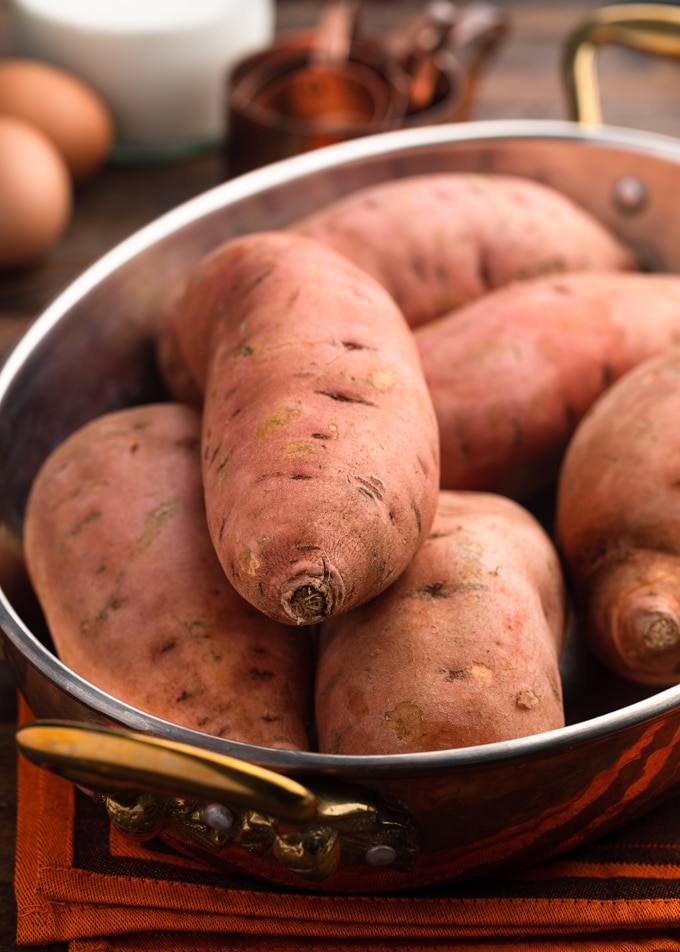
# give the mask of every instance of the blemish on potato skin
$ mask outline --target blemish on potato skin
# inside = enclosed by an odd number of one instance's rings
[[[325,396],[337,402],[348,403],[353,403],[375,408],[378,405],[362,397],[337,391],[316,390],[315,393],[322,396]]]
[[[423,712],[418,706],[409,701],[402,701],[391,710],[384,712],[383,719],[385,728],[396,736],[398,740],[411,744],[417,742],[424,734],[423,721]]]
[[[420,597],[436,599],[437,598],[446,598],[450,596],[450,591],[443,582],[439,581],[427,585],[417,590],[415,593]]]
[[[261,681],[270,681],[276,678],[275,672],[267,669],[261,669],[253,667],[249,669],[248,673],[252,680]]]
[[[380,368],[372,370],[368,378],[370,385],[375,389],[381,392],[386,392],[394,387],[397,379],[396,375],[391,368]]]
[[[307,440],[297,440],[288,444],[281,455],[282,458],[293,458],[315,452],[316,448],[314,442]]]
[[[520,709],[527,710],[531,710],[540,704],[540,699],[531,688],[527,688],[518,692],[515,699],[516,706]]]
[[[230,449],[223,457],[220,461],[215,470],[215,471],[219,479],[224,478],[228,471],[230,461],[233,455],[233,449]]]
[[[328,739],[328,751],[331,753],[340,753],[343,751],[345,738],[352,735],[352,728],[350,724],[348,727],[343,730],[334,730],[330,735]]]
[[[239,555],[238,563],[239,565],[239,574],[245,573],[246,575],[255,576],[260,566],[260,562],[251,550],[247,549]]]
[[[220,441],[214,448],[210,449],[209,434],[206,439],[204,452],[203,456],[208,465],[212,468],[218,456],[222,445]]]
[[[118,594],[114,592],[106,602],[104,606],[97,614],[94,619],[96,627],[101,627],[106,621],[110,613],[118,610],[125,605],[125,600],[121,599]]]
[[[327,680],[320,692],[320,698],[325,699],[329,697],[334,689],[337,683],[341,679],[342,672],[338,670]]]
[[[367,477],[356,475],[354,478],[358,484],[357,489],[373,501],[378,501],[382,502],[384,497],[385,485],[381,479],[377,476]]]
[[[84,528],[93,523],[100,521],[103,515],[101,510],[94,510],[89,513],[81,520],[69,529],[69,531],[65,534],[70,538],[77,537]]]
[[[253,291],[269,278],[275,270],[275,266],[271,265],[260,272],[254,278],[242,291],[242,296],[245,298],[250,295]]]
[[[493,678],[493,671],[486,665],[480,662],[474,662],[469,666],[470,677],[481,682],[490,682]]]
[[[419,535],[422,533],[422,518],[420,510],[418,506],[414,502],[412,508],[414,512],[416,519],[417,530]]]
[[[310,435],[312,439],[324,441],[331,440],[337,440],[339,436],[337,425],[331,423],[328,427],[328,432],[324,433],[320,432],[315,432]]]
[[[257,424],[255,432],[255,439],[261,440],[266,438],[283,426],[291,421],[300,417],[302,411],[299,406],[293,406],[291,407],[281,407],[266,416]]]
[[[350,351],[357,350],[376,350],[376,348],[365,345],[358,342],[352,341],[340,341],[343,348]]]
[[[178,502],[174,500],[167,503],[163,503],[145,516],[143,533],[131,553],[132,558],[137,557],[151,545],[158,535],[165,521],[174,517],[178,509]]]
[[[222,396],[222,402],[227,403],[233,398],[239,389],[236,384],[225,391]],[[215,392],[213,389],[211,396],[215,396]]]
[[[458,669],[441,669],[444,676],[444,682],[453,682],[459,680],[465,680],[469,678],[469,671],[465,668]]]
[[[282,471],[275,471],[268,473],[262,473],[255,477],[255,482],[260,482],[269,479],[282,478],[284,475]]]
[[[461,593],[475,593],[488,591],[488,586],[481,582],[465,581],[446,584],[439,581],[421,587],[405,591],[399,596],[403,599],[421,599],[425,600],[442,599],[450,598]]]

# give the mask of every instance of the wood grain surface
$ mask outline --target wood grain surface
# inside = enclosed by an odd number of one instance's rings
[[[76,191],[73,218],[65,235],[41,262],[20,272],[0,272],[0,361],[55,295],[100,256],[129,235],[173,207],[218,184],[226,174],[221,149],[186,159],[153,164],[110,164]],[[474,119],[567,119],[560,73],[563,39],[600,5],[590,2],[550,3],[506,1],[498,4],[506,11],[510,27],[507,38],[478,85]],[[606,48],[598,58],[604,119],[609,124],[680,136],[680,62],[620,48]],[[0,660],[0,952],[15,950],[16,913],[13,894],[16,757],[14,741],[15,695],[9,672]],[[362,30],[381,33],[404,21],[420,4],[405,0],[366,0],[361,13]],[[278,0],[276,29],[282,33],[315,24],[321,4],[309,0]],[[8,0],[0,0],[0,58],[12,52],[11,12]],[[51,945],[50,950],[66,949],[66,945]]]

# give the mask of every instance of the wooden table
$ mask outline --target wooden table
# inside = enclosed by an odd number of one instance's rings
[[[0,360],[53,297],[112,246],[169,209],[219,183],[225,172],[220,149],[197,156],[159,164],[110,164],[77,191],[72,221],[65,235],[41,263],[20,272],[0,272]],[[510,25],[509,34],[478,86],[474,119],[567,119],[560,74],[562,40],[600,4],[582,1],[549,3],[501,1]],[[602,51],[599,60],[604,119],[611,124],[680,136],[680,62],[655,59],[646,54],[611,47]],[[16,710],[14,688],[5,664],[0,659],[0,952],[17,949],[14,940],[16,917],[13,892],[15,819],[16,815],[14,725]],[[406,19],[420,5],[412,0],[366,0],[361,15],[362,30],[379,33]],[[277,29],[282,32],[314,25],[320,5],[309,0],[278,0]],[[11,23],[8,0],[0,0],[0,57],[11,52]],[[52,951],[67,948],[52,945]]]

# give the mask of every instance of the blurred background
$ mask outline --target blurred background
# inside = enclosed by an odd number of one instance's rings
[[[75,72],[87,58],[115,85],[129,84],[122,92],[124,108],[160,120],[181,124],[194,109],[171,84],[203,59],[206,71],[211,61],[210,95],[216,97],[219,127],[186,142],[140,144],[116,142],[84,180],[72,183],[71,203],[48,246],[27,263],[0,267],[0,356],[27,324],[71,279],[115,244],[163,212],[243,170],[269,160],[269,154],[243,132],[228,136],[228,77],[239,58],[317,29],[335,5],[303,0],[250,0],[248,5],[207,0],[201,2],[93,3],[77,0],[0,0],[0,117],[16,100],[13,87],[2,102],[2,65],[17,57],[38,57]],[[568,119],[561,68],[565,40],[603,5],[583,0],[545,3],[528,1],[501,0],[481,5],[501,27],[478,64],[466,107],[468,119]],[[680,60],[608,43],[597,52],[603,116],[605,122],[673,135],[679,133]],[[355,35],[371,40],[396,42],[418,16],[436,6],[407,0],[368,0],[348,5]],[[118,46],[101,51],[93,41],[97,29],[113,35]],[[453,9],[456,18],[477,4],[439,4],[439,17]],[[51,109],[50,90],[38,86],[43,109]],[[106,10],[118,10],[119,24],[106,23]],[[154,44],[145,10],[163,41]],[[81,25],[96,13],[100,23]],[[466,50],[453,49],[465,65]],[[253,77],[244,94],[253,98]],[[105,106],[113,106],[109,93],[103,97]]]

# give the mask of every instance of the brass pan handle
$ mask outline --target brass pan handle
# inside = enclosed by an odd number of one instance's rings
[[[596,56],[598,48],[606,44],[616,44],[667,57],[680,57],[680,9],[669,4],[631,3],[604,7],[598,10],[568,37],[563,50],[563,74],[570,118],[584,124],[596,125],[602,123],[599,87],[596,69]]]
[[[300,824],[314,817],[316,809],[315,797],[309,790],[287,777],[244,761],[179,743],[134,732],[69,721],[44,720],[23,725],[16,733],[16,741],[20,751],[32,763],[87,788],[113,795],[130,789],[167,796],[190,796],[206,800],[226,799],[237,806],[255,809],[289,823]]]
[[[241,760],[165,739],[126,730],[71,721],[43,720],[24,724],[16,733],[17,747],[30,762],[90,790],[105,805],[111,821],[122,833],[141,840],[158,836],[190,853],[209,854],[215,862],[234,863],[246,855],[268,875],[284,869],[285,875],[316,883],[329,878],[342,865],[410,872],[414,868],[419,850],[418,836],[406,807],[350,784],[318,779],[311,790],[286,776]]]

